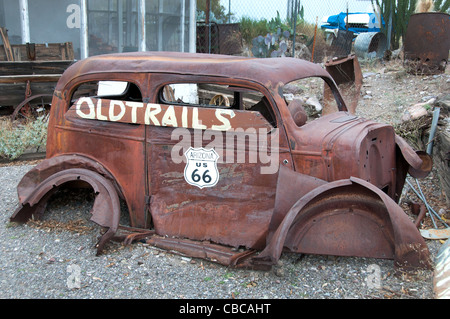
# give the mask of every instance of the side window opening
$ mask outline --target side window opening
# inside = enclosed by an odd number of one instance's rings
[[[160,93],[160,102],[164,104],[183,105],[207,108],[213,108],[230,109],[246,111],[255,111],[260,112],[265,119],[274,127],[276,126],[275,116],[268,100],[261,92],[241,87],[206,83],[188,84],[178,83],[164,86]]]
[[[82,97],[87,97],[108,99],[117,100],[139,102],[143,101],[142,95],[139,89],[136,84],[130,82],[120,81],[92,81],[90,82],[86,82],[77,87],[73,94],[72,93],[71,103],[73,103],[78,99]]]

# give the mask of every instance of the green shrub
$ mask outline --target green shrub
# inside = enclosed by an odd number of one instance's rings
[[[24,153],[26,150],[33,149],[38,152],[41,149],[45,149],[47,134],[48,117],[42,117],[37,119],[29,120],[23,123],[12,122],[8,119],[5,119],[0,122],[0,157],[6,158],[10,160],[14,160]]]
[[[247,44],[251,44],[253,39],[259,36],[260,35],[265,35],[270,32],[269,31],[268,21],[265,19],[256,20],[246,17],[242,17],[240,23],[240,29],[242,37],[242,38]]]

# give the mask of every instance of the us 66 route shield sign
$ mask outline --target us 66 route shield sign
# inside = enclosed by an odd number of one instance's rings
[[[219,174],[217,166],[217,161],[219,156],[214,149],[194,148],[190,147],[185,153],[187,161],[184,172],[184,176],[186,181],[190,184],[198,187],[201,189],[205,187],[211,187],[216,185],[219,180]]]

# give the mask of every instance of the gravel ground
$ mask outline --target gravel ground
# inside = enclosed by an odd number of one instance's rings
[[[140,243],[125,246],[115,242],[110,243],[105,254],[96,257],[94,248],[99,230],[90,222],[79,224],[64,224],[69,216],[73,220],[87,220],[93,200],[92,194],[82,191],[75,192],[67,191],[52,199],[49,203],[43,224],[29,223],[22,226],[8,221],[17,204],[16,186],[22,177],[33,165],[0,167],[0,298],[7,299],[89,299],[94,298],[201,299],[345,299],[434,299],[432,271],[421,271],[416,274],[394,274],[392,261],[366,258],[302,255],[283,255],[278,265],[268,272],[232,269],[203,260],[188,258]],[[428,241],[431,252],[434,256],[442,244],[438,241]],[[380,274],[380,287],[374,287],[372,279],[376,273]],[[51,228],[51,220],[59,221],[59,227]]]

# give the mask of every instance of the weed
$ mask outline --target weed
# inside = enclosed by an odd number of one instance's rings
[[[229,279],[233,277],[233,273],[230,273],[228,272],[223,275],[224,279]]]
[[[27,120],[23,122],[13,122],[8,118],[0,121],[0,157],[6,158],[10,160],[14,160],[24,153],[27,149],[35,149],[37,152],[40,149],[45,148],[47,135],[48,116],[32,120]]]

